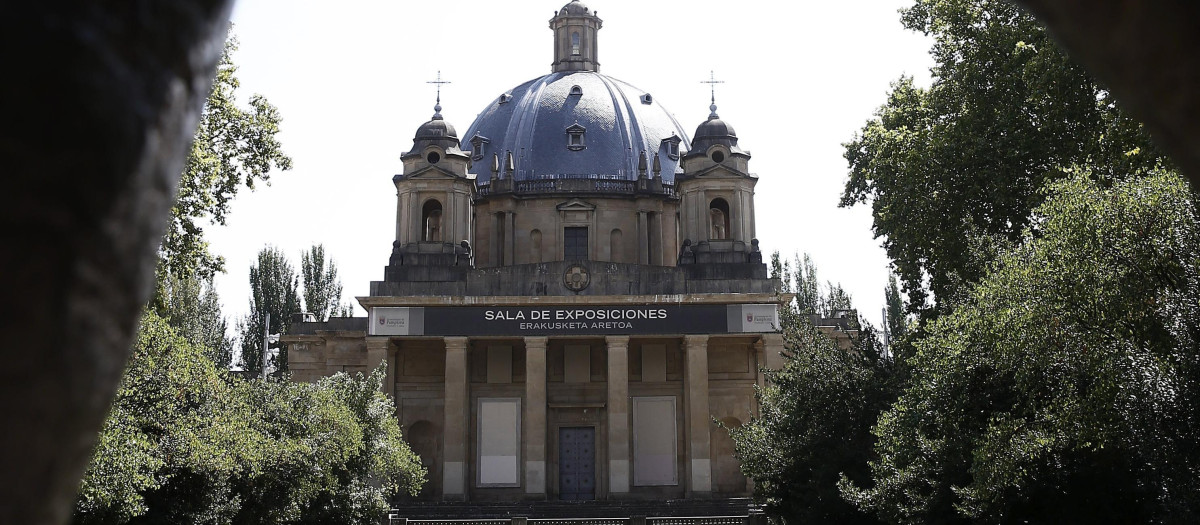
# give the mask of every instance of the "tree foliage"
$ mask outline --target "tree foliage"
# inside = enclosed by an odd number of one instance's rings
[[[208,278],[223,269],[224,259],[209,252],[204,236],[204,224],[224,224],[229,204],[242,186],[253,189],[257,182],[268,182],[272,169],[289,170],[292,161],[283,151],[277,137],[281,117],[278,110],[261,95],[251,95],[247,109],[237,104],[237,90],[240,86],[231,57],[237,46],[237,40],[231,35],[226,41],[211,92],[203,108],[197,132],[185,162],[185,168],[179,183],[178,193],[159,252],[159,272]]]
[[[894,275],[889,275],[889,281],[887,286],[884,291],[885,301],[887,329],[891,339],[897,339],[902,337],[906,334],[908,326],[908,318],[907,309]]]
[[[980,279],[995,254],[1019,240],[1022,231],[1032,226],[1032,211],[1041,201],[1043,183],[1063,178],[1075,166],[1087,167],[1095,177],[1118,179],[1140,176],[1168,162],[1151,144],[1141,126],[1127,117],[1103,88],[1057,46],[1038,21],[1007,0],[917,0],[914,6],[903,11],[904,26],[933,37],[933,83],[929,89],[916,88],[909,77],[894,82],[886,102],[844,149],[851,170],[840,205],[871,202],[874,228],[893,262],[913,312],[934,305],[944,312],[950,299]]]
[[[781,292],[795,294],[794,305],[797,313],[805,315],[815,315],[828,318],[833,316],[836,311],[853,309],[851,297],[840,284],[827,281],[823,288],[818,277],[816,267],[809,254],[795,255],[792,261],[781,260],[779,252],[772,253],[770,272],[772,277],[781,280]]]
[[[206,523],[229,524],[292,523],[376,523],[387,507],[387,499],[400,490],[414,495],[423,484],[425,472],[416,456],[402,440],[391,401],[379,391],[384,371],[378,370],[367,379],[340,374],[314,384],[270,381],[245,381],[230,377],[203,356],[203,350],[179,336],[166,322],[151,311],[144,316],[131,360],[85,477],[75,509],[76,523]]]
[[[160,289],[164,296],[164,304],[158,315],[166,320],[175,331],[190,343],[203,348],[204,354],[221,369],[229,369],[232,363],[234,339],[226,335],[228,324],[222,315],[220,302],[211,277],[207,278],[170,274],[165,274]]]
[[[846,492],[856,503],[896,523],[984,522],[989,523],[1189,523],[1200,517],[1200,353],[1200,223],[1192,192],[1176,175],[1160,174],[1109,185],[1080,175],[1049,185],[1048,197],[1034,215],[1038,229],[1027,229],[1019,245],[1001,255],[981,282],[952,313],[933,322],[928,336],[917,342],[911,384],[876,426],[878,461],[872,463],[873,488],[849,479]]]
[[[339,278],[335,262],[331,259],[327,260],[323,244],[317,244],[301,254],[301,270],[303,285],[304,304],[307,312],[313,313],[318,321],[325,321],[333,314],[341,312],[341,302],[343,288]]]
[[[868,461],[872,452],[871,425],[894,397],[893,366],[881,357],[883,349],[870,325],[859,326],[857,316],[849,320],[857,332],[850,351],[844,350],[811,323],[812,309],[831,302],[816,288],[815,299],[799,299],[780,310],[785,349],[783,369],[767,371],[767,385],[757,392],[761,414],[730,432],[743,473],[754,480],[756,496],[766,501],[769,513],[782,517],[789,523],[872,523],[876,520],[842,499],[837,487],[842,474],[859,481],[869,481]],[[775,253],[772,258],[773,275],[785,276],[784,292],[818,282],[811,257],[796,258],[797,273],[793,274]],[[849,297],[842,297],[839,307],[850,309]]]
[[[259,251],[256,264],[251,265],[249,275],[251,294],[249,312],[239,326],[241,338],[241,366],[254,376],[262,371],[263,340],[268,313],[270,317],[270,330],[272,334],[285,333],[290,325],[292,314],[299,311],[301,305],[298,290],[299,281],[289,260],[278,248],[268,246]],[[272,364],[277,371],[286,370],[286,350],[278,343],[271,343],[269,348],[279,348],[280,352]]]

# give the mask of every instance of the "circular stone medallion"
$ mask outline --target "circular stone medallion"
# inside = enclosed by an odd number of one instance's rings
[[[576,292],[586,289],[590,283],[590,274],[587,268],[580,264],[573,264],[568,267],[564,273],[564,286],[569,290]]]

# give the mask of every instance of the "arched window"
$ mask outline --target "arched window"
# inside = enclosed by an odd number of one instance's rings
[[[610,260],[613,262],[624,262],[623,237],[622,229],[613,229],[610,233]]]
[[[722,198],[715,198],[710,203],[710,240],[724,240],[730,238],[730,229],[729,206],[727,202]]]
[[[542,234],[539,229],[533,229],[530,233],[531,246],[533,253],[533,260],[538,263],[543,262],[542,253]]]
[[[435,199],[430,199],[423,205],[422,212],[422,224],[423,228],[422,241],[434,242],[438,242],[442,241],[442,206],[440,202]]]
[[[572,32],[572,46],[571,55],[581,55],[580,44],[580,36],[578,32]]]

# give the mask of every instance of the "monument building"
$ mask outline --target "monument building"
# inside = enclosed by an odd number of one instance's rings
[[[740,473],[728,433],[713,421],[736,427],[757,414],[754,386],[764,384],[763,368],[779,366],[783,341],[778,329],[778,281],[770,279],[755,237],[754,176],[733,127],[718,117],[716,104],[691,135],[652,94],[600,73],[597,47],[603,20],[578,0],[560,8],[550,20],[553,37],[552,72],[501,92],[462,134],[441,116],[440,97],[431,119],[417,127],[411,149],[401,155],[404,172],[392,178],[397,194],[395,236],[382,280],[371,283],[369,296],[357,298],[369,317],[297,323],[285,337],[293,379],[306,381],[342,371],[363,372],[386,365],[385,392],[394,398],[400,428],[431,473],[423,497],[433,500],[664,499],[748,495],[753,487]]]

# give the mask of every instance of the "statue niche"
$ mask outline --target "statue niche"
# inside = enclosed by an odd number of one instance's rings
[[[422,241],[429,242],[442,242],[442,206],[436,199],[431,199],[424,204],[422,211]]]
[[[725,240],[730,238],[729,207],[727,202],[723,198],[712,199],[710,206],[710,229],[709,240]]]

